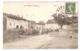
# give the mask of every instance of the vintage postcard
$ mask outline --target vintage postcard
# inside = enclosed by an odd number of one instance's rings
[[[23,2],[19,1],[21,2],[16,1],[14,2],[10,1],[9,3],[9,1],[5,1],[4,3],[3,1],[3,48],[6,49],[77,49],[78,47],[78,3],[76,2],[71,2],[55,1],[51,2],[47,1],[29,1]]]

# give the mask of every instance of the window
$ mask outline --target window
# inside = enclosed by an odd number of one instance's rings
[[[19,27],[17,24],[16,28],[18,29]]]
[[[21,25],[20,28],[21,29],[24,27]]]

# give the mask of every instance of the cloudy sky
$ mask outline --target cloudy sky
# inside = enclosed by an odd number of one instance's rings
[[[64,2],[4,2],[3,11],[4,12],[13,14],[22,16],[26,19],[31,20],[33,20],[37,22],[42,21],[46,22],[48,19],[52,19],[51,15],[55,13],[58,6],[64,5]]]

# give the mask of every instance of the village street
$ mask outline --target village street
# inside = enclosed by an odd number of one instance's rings
[[[70,48],[71,49],[77,48],[77,39],[64,38],[54,37],[55,38],[51,38],[53,39],[48,43],[47,44],[40,47],[39,49],[54,49],[52,48],[57,49],[64,49],[62,48],[66,49]]]
[[[59,2],[4,2],[3,11],[3,27],[2,25],[3,29],[3,48],[6,49],[77,49],[78,47],[78,10],[77,6],[78,8],[78,3],[76,2],[61,2],[57,1]]]
[[[59,49],[63,49],[63,48],[65,49],[72,48],[70,49],[77,48],[78,43],[77,42],[77,37],[76,39],[77,35],[73,34],[71,39],[70,35],[71,37],[71,34],[67,34],[71,32],[65,32],[61,31],[63,32],[53,32],[49,33],[51,38],[52,37],[53,37],[51,41],[50,39],[50,42],[46,43],[46,46],[45,44],[42,46],[38,48],[41,49],[54,49],[52,48]]]
[[[56,31],[55,33],[54,35],[53,32],[51,33],[41,35],[37,35],[29,38],[23,39],[19,41],[12,42],[8,43],[4,43],[4,48],[15,48],[13,49],[18,48],[20,48],[25,49],[23,48],[28,49],[46,49],[50,48],[48,49],[53,48],[77,48],[77,39],[73,38],[69,38],[66,36],[59,36],[59,34],[55,34],[58,33]]]
[[[4,44],[4,48],[29,48],[27,49],[31,48],[29,49],[33,48],[37,48],[40,47],[45,44],[49,42],[51,42],[49,41],[53,38],[48,35],[39,35],[37,36],[32,37],[25,39],[23,39],[19,41],[7,43]]]

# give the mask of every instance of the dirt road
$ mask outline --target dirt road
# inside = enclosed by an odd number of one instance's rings
[[[78,43],[77,38],[72,37],[74,38],[69,38],[70,33],[69,35],[64,33],[63,31],[63,33],[59,32],[61,33],[56,32],[52,32],[52,33],[42,35],[38,35],[28,38],[17,41],[8,43],[4,43],[4,48],[14,48],[14,49],[18,48],[22,48],[25,49],[23,48],[30,49],[48,49],[61,48],[71,48],[69,49],[77,48],[78,44],[77,41]],[[77,36],[77,35],[76,34],[76,36]]]
[[[25,39],[19,41],[7,43],[4,43],[4,48],[25,48],[30,49],[37,48],[49,42],[51,42],[49,41],[53,38],[48,35],[39,35],[37,36],[36,36]]]

